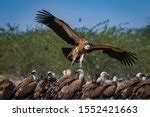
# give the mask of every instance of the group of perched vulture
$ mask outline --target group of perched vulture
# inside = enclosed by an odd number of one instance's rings
[[[16,84],[8,78],[7,79],[4,75],[0,75],[0,99],[17,100],[70,100],[76,100],[97,99],[103,99],[101,100],[110,99],[114,100],[117,99],[150,99],[150,78],[146,75],[142,73],[138,73],[133,77],[128,80],[118,81],[118,80],[117,76],[111,76],[106,72],[105,71],[101,72],[99,76],[94,80],[87,80],[87,79],[83,70],[79,69],[74,73],[69,69],[67,69],[62,72],[62,76],[60,78],[56,78],[56,77],[55,73],[51,71],[47,72],[46,76],[43,78],[44,77],[39,77],[38,72],[34,70],[25,78],[17,84]]]

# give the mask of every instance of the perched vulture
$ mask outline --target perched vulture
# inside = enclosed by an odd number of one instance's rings
[[[39,83],[38,83],[34,93],[34,99],[50,99],[51,94],[51,90],[52,90],[54,86],[53,85],[56,81],[57,83],[57,79],[55,77],[55,73],[51,71],[48,71],[46,76],[47,77],[39,81]]]
[[[103,70],[100,74],[99,78],[97,79],[101,79],[101,78],[105,80],[108,80],[110,75],[108,73],[104,71]]]
[[[67,43],[75,47],[66,47],[62,48],[62,51],[64,55],[68,58],[68,60],[72,61],[71,64],[74,64],[74,62],[78,62],[80,63],[80,67],[82,67],[82,63],[84,56],[85,53],[89,53],[95,50],[102,50],[103,53],[105,53],[111,57],[115,58],[116,59],[121,62],[121,63],[125,65],[129,65],[129,66],[134,64],[135,63],[137,59],[135,54],[125,51],[117,47],[116,47],[109,45],[97,45],[89,43],[88,41],[84,39],[79,37],[75,31],[66,23],[63,20],[59,19],[47,11],[45,10],[41,10],[43,11],[38,11],[38,13],[36,17],[36,21],[40,23],[44,24],[50,28],[59,36]]]
[[[45,89],[47,80],[43,79],[45,80],[40,80],[38,83],[34,92],[34,99],[44,99],[44,98],[46,91],[46,87]]]
[[[119,87],[116,92],[114,96],[114,99],[126,99],[130,98],[130,97],[132,94],[135,88],[141,83],[143,76],[143,74],[142,73],[138,73],[135,77],[132,78],[128,81],[124,81]]]
[[[34,92],[34,99],[48,99],[48,98],[50,94],[50,92],[53,87],[53,82],[54,84],[57,80],[55,77],[55,73],[51,71],[48,71],[45,78],[39,81],[39,83],[38,83],[36,88]]]
[[[15,86],[9,79],[2,75],[0,77],[0,99],[11,99],[14,91]]]
[[[37,75],[37,71],[35,70],[33,70],[29,76],[30,77],[28,77],[24,79],[23,80],[15,89],[14,99],[33,99],[34,93],[34,91],[37,85],[38,76]]]
[[[55,89],[57,84],[57,80],[54,72],[50,71],[47,72],[47,77],[46,78],[47,80],[45,88],[46,92],[45,97],[44,95],[44,99],[54,99],[54,94],[55,96],[54,91]]]
[[[86,89],[87,86],[93,82],[95,82],[95,79],[94,79],[90,77],[88,78],[91,78],[87,80],[86,78],[86,82],[82,87],[82,93],[84,89]]]
[[[47,77],[45,78],[49,81],[48,82],[52,83],[57,81],[55,73],[51,71],[48,71],[47,73]]]
[[[98,82],[100,86],[101,84],[101,87],[104,83],[106,79],[107,81],[109,77],[109,74],[106,72],[104,71],[100,73],[100,76],[96,75],[99,76],[95,78],[97,79],[90,79],[93,81],[86,81],[86,82],[83,86],[82,92],[84,92],[84,91],[88,86],[89,85],[92,83]],[[95,82],[95,80],[96,80],[96,81]]]
[[[65,82],[65,84],[61,89],[59,93],[59,98],[62,99],[78,99],[80,97],[80,93],[82,90],[82,86],[85,84],[84,73],[82,69],[78,69],[80,70],[77,70],[76,75],[73,79],[72,77],[72,80],[67,80],[67,82]]]
[[[92,81],[88,82],[90,81],[86,81],[85,85],[83,85],[83,90],[81,91],[84,91],[88,85],[92,84],[90,83],[96,83],[94,82],[100,83],[98,84],[102,86],[104,84],[105,80],[108,80],[109,78],[109,74],[107,72],[103,71],[102,71],[99,76],[97,74],[98,78],[97,76],[96,79],[92,79]],[[96,80],[96,81],[95,82],[95,80]]]
[[[63,87],[76,79],[74,75],[73,77],[71,70],[69,69],[65,69],[67,70],[63,70],[62,75],[57,81],[55,84],[55,85],[52,91],[51,90],[52,94],[53,96],[54,94],[53,99],[60,99],[60,91]]]
[[[60,84],[64,81],[70,77],[71,77],[72,73],[70,69],[67,69],[63,71],[62,74],[63,74],[62,77],[61,76],[58,80],[58,84]]]
[[[104,82],[111,85],[105,89],[102,95],[102,99],[110,99],[114,94],[117,88],[117,77],[115,76],[114,75],[113,80],[107,80]]]
[[[57,92],[59,92],[60,89],[69,82],[72,82],[70,81],[74,80],[74,75],[73,77],[72,73],[70,69],[65,69],[67,70],[63,70],[62,75],[57,81],[57,82],[55,90]]]
[[[144,79],[144,81],[140,83],[140,85],[135,88],[132,95],[130,99],[150,99],[150,79],[146,79],[148,80]]]
[[[105,84],[105,80],[104,77],[99,77],[96,82],[93,82],[91,83],[86,87],[82,90],[83,94],[81,98],[82,99],[100,99],[101,95],[102,95],[106,88],[110,86],[110,84]]]

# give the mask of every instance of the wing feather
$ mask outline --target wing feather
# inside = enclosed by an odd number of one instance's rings
[[[38,22],[46,25],[50,28],[65,41],[69,44],[73,45],[77,45],[81,39],[80,38],[75,32],[68,24],[61,20],[56,17],[47,11],[46,10],[45,10],[38,11],[38,14],[36,14],[36,21]]]
[[[125,51],[124,51],[121,49],[113,46],[107,45],[95,45],[91,44],[90,46],[92,47],[88,50],[86,51],[91,52],[95,50],[102,50],[103,52],[104,53],[110,56],[111,57],[116,59],[122,63],[120,64],[124,64],[126,66],[127,65],[131,66],[131,65],[135,64],[135,62],[137,59],[136,55],[132,53]]]

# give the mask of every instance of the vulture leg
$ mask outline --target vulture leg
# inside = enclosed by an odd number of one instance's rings
[[[73,59],[71,63],[72,66],[76,60],[76,59],[78,55],[79,54],[75,54],[73,57]]]
[[[72,54],[73,58],[71,64],[72,66],[76,60],[78,56],[78,48],[77,47],[73,50]]]
[[[79,61],[80,61],[79,64],[80,64],[80,68],[82,68],[83,58],[84,60],[84,54],[82,54]]]

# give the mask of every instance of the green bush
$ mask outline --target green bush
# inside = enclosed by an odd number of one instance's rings
[[[70,66],[70,62],[65,58],[61,51],[61,47],[69,46],[52,31],[48,31],[44,29],[39,28],[37,29],[29,29],[25,32],[21,32],[17,31],[11,32],[6,30],[4,31],[0,31],[0,74],[12,74],[18,76],[23,76],[29,73],[32,69],[36,69],[43,75],[49,70],[55,71],[59,75],[63,69],[68,68],[72,68],[70,69],[75,70],[78,68],[78,64],[74,65],[75,66]],[[93,43],[100,44],[110,44],[119,47],[123,49],[137,54],[138,61],[135,65],[130,67],[126,67],[120,64],[117,60],[113,59],[99,51],[96,51],[85,56],[83,67],[87,74],[92,74],[99,73],[102,71],[106,71],[112,74],[122,75],[124,76],[128,75],[132,75],[138,72],[150,73],[150,66],[149,68],[150,62],[149,56],[150,50],[150,27],[149,25],[143,28],[139,29],[131,29],[116,27],[108,27],[106,24],[101,31],[94,29],[96,26],[91,30],[85,27],[75,29],[81,37],[86,39]]]

